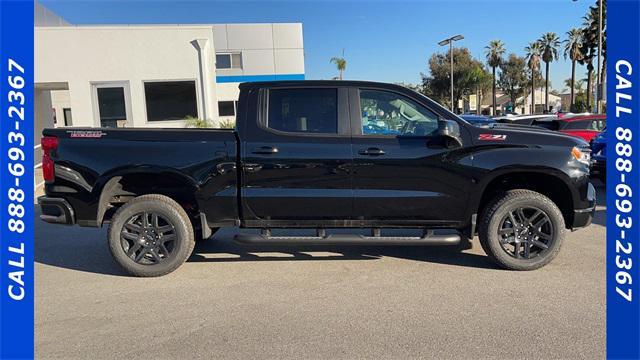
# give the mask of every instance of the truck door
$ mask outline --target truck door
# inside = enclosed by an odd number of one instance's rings
[[[415,99],[392,90],[362,89],[351,89],[350,100],[353,115],[352,126],[353,130],[352,153],[354,160],[354,218],[360,220],[375,220],[433,224],[446,223],[463,218],[470,183],[468,177],[463,176],[462,170],[447,161],[447,155],[451,150],[443,146],[436,134],[439,116]]]
[[[350,124],[348,116],[347,89],[334,87],[274,87],[259,90],[253,97],[254,106],[259,110],[257,116],[247,115],[245,133],[241,133],[243,166],[241,195],[244,219],[249,222],[257,220],[269,220],[271,225],[316,225],[323,220],[341,220],[350,218],[353,207],[353,196],[350,171],[352,163],[350,143]]]

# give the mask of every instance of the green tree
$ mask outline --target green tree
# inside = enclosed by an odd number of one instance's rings
[[[569,111],[576,113],[584,112],[588,110],[586,95],[584,86],[586,82],[586,79],[576,79],[573,82],[574,91],[575,93],[574,102],[569,105]],[[572,78],[564,79],[564,84],[566,88],[570,88],[572,84]]]
[[[504,44],[501,40],[491,40],[489,45],[485,47],[485,51],[487,63],[492,69],[492,112],[495,117],[496,113],[496,84],[497,80],[496,75],[496,70],[502,62],[502,58],[506,50]]]
[[[587,102],[587,94],[583,89],[579,89],[576,93],[574,104],[571,105],[570,110],[571,112],[576,113],[580,113],[588,111],[590,109]]]
[[[469,84],[471,87],[469,90],[469,95],[475,92],[476,98],[476,114],[480,115],[480,111],[482,100],[483,93],[487,91],[491,86],[492,82],[492,78],[488,71],[480,64],[476,64],[478,65],[466,74],[467,78],[465,82]]]
[[[567,32],[567,38],[564,42],[564,55],[565,59],[570,58],[572,66],[570,83],[569,87],[570,91],[570,102],[571,106],[574,102],[575,96],[575,89],[574,85],[575,81],[575,74],[576,62],[582,59],[582,54],[583,30],[576,28],[574,28]]]
[[[344,55],[343,53],[343,57],[332,57],[329,62],[335,64],[337,69],[339,72],[339,80],[343,80],[343,74],[346,69],[347,63],[348,62],[344,59]]]
[[[429,75],[422,74],[423,83],[422,90],[423,94],[433,98],[440,102],[441,104],[450,105],[450,59],[449,51],[445,53],[436,53],[432,55],[428,62],[430,73]],[[453,49],[454,75],[454,104],[457,104],[463,96],[476,91],[476,86],[479,78],[473,78],[472,73],[479,68],[482,69],[482,64],[477,60],[472,57],[470,51],[466,48],[462,47]]]
[[[542,59],[545,63],[545,111],[549,109],[549,100],[548,96],[549,84],[549,70],[551,62],[558,59],[558,48],[560,45],[560,40],[557,34],[551,32],[543,34],[539,41],[543,48]]]
[[[526,67],[526,63],[525,59],[514,54],[510,54],[507,60],[502,62],[500,66],[500,75],[498,81],[498,85],[509,97],[514,107],[517,105],[516,102],[519,97],[524,95],[527,84]]]
[[[527,66],[530,72],[531,90],[531,114],[535,114],[535,92],[536,76],[539,71],[541,58],[543,50],[541,43],[536,41],[531,43],[525,48],[526,56]]]

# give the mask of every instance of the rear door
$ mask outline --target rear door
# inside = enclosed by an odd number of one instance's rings
[[[350,91],[350,102],[352,109],[353,146],[352,153],[354,160],[354,219],[404,224],[409,223],[444,224],[463,219],[465,206],[468,195],[469,183],[462,170],[447,161],[447,157],[451,150],[442,146],[441,139],[434,135],[438,127],[439,116],[416,99],[392,90],[369,88],[361,88]]]
[[[353,206],[353,196],[350,171],[352,163],[347,98],[347,89],[338,87],[275,87],[260,89],[249,102],[259,110],[257,116],[246,118],[245,134],[241,134],[243,167],[242,178],[242,189],[243,215],[245,220],[269,220],[273,226],[279,224],[292,226],[292,221],[299,225],[309,224],[316,225],[323,220],[342,220],[350,218]]]

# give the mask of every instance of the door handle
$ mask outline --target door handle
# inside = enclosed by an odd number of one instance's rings
[[[377,156],[386,154],[385,153],[385,151],[379,148],[375,148],[371,147],[373,148],[363,149],[359,150],[358,153],[360,155]]]
[[[265,155],[269,154],[273,154],[278,153],[278,149],[274,147],[268,146],[261,146],[263,147],[259,147],[252,150],[252,154],[265,154]]]

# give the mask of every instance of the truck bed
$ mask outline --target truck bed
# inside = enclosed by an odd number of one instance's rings
[[[201,212],[213,211],[208,218],[225,219],[231,221],[237,220],[237,179],[236,172],[237,150],[237,135],[234,130],[220,129],[157,129],[135,128],[118,129],[106,128],[66,128],[62,129],[45,129],[42,135],[59,139],[57,148],[50,153],[55,165],[55,181],[45,183],[45,191],[48,197],[64,197],[75,211],[74,220],[77,224],[87,226],[100,226],[108,207],[105,203],[114,199],[101,198],[105,187],[118,189],[123,197],[128,193],[134,194],[146,187],[145,191],[163,191],[162,187],[177,187],[195,195],[195,201],[202,204]],[[128,179],[125,184],[117,184],[118,179]],[[219,201],[210,201],[217,196]],[[212,203],[220,205],[214,209]]]

